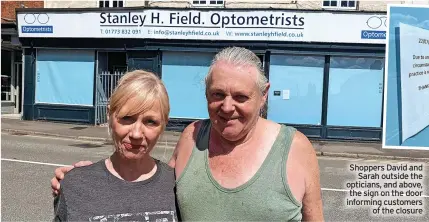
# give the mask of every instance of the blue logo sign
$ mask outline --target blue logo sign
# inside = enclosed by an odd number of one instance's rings
[[[26,14],[24,17],[24,22],[29,25],[23,25],[21,28],[21,32],[24,33],[53,33],[53,26],[49,25],[44,25],[49,22],[49,16],[46,14]]]
[[[386,31],[378,31],[366,30],[362,30],[361,33],[361,39],[386,39]]]
[[[53,33],[53,26],[22,26],[21,29],[22,33]]]
[[[367,25],[369,29],[374,29],[372,30],[362,30],[361,33],[361,39],[386,39],[386,31],[378,31],[375,29],[386,28],[387,28],[387,23],[386,25],[387,19],[385,16],[372,16],[367,20],[366,25]]]

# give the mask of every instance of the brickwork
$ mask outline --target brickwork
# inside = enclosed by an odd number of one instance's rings
[[[16,20],[16,16],[15,9],[18,8],[24,8],[22,7],[29,8],[43,8],[44,6],[44,1],[2,1],[1,4],[1,23],[10,23],[15,21]]]
[[[228,8],[274,8],[297,9],[320,9],[321,7],[321,1],[313,1],[303,0],[299,1],[291,0],[277,0],[257,1],[253,1],[249,0],[245,1],[241,0],[229,0],[225,2],[225,7]]]
[[[173,7],[188,8],[192,7],[191,1],[184,0],[166,1],[151,1],[149,0],[149,6],[152,7]]]
[[[127,7],[141,7],[145,6],[145,2],[149,2],[146,0],[125,0],[124,6]]]
[[[46,0],[46,4],[45,7],[48,8],[83,8],[98,7],[98,1],[94,0],[81,0],[75,1],[57,0]]]
[[[387,4],[401,4],[405,1],[363,1],[359,2],[359,10],[366,11],[383,11],[383,12],[387,11]]]

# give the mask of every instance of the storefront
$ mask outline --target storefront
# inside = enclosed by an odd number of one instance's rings
[[[21,46],[19,42],[18,35],[16,31],[16,25],[13,23],[2,23],[2,27],[1,58],[1,114],[15,114],[19,115],[21,112],[21,96],[22,88],[21,90],[22,78],[22,53]]]
[[[246,47],[254,51],[262,59],[267,76],[271,83],[266,117],[277,122],[295,126],[311,138],[329,139],[380,140],[381,136],[385,42],[386,33],[385,14],[372,12],[342,12],[248,9],[197,9],[147,8],[127,8],[123,9],[23,9],[18,11],[18,22],[20,39],[24,47],[25,81],[23,118],[29,120],[48,120],[71,121],[93,124],[103,124],[105,117],[105,106],[109,95],[119,77],[124,71],[139,68],[150,70],[158,74],[165,83],[170,96],[171,108],[169,128],[180,130],[194,119],[208,118],[204,93],[204,78],[215,53],[225,47],[234,45]]]

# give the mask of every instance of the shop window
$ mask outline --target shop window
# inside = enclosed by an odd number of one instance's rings
[[[365,127],[381,127],[382,106],[384,63],[384,59],[374,58],[333,57],[330,60],[329,79],[328,98],[327,121],[327,125],[336,126]]]
[[[224,6],[224,1],[222,0],[191,0],[192,5],[196,7],[207,7],[220,6]]]
[[[93,104],[94,77],[95,59],[94,51],[84,50],[37,50],[36,71],[36,85],[35,96],[36,103],[71,105],[77,105],[92,106]]]
[[[107,7],[124,7],[124,0],[105,0],[103,1],[99,1],[99,6],[100,8]]]
[[[170,114],[170,118],[180,118],[197,119],[208,118],[207,103],[205,96],[205,86],[204,79],[208,72],[214,54],[210,53],[186,52],[163,52],[162,57],[162,79],[164,82],[170,98],[171,109]]]
[[[319,56],[279,55],[271,55],[270,62],[270,70],[269,77],[271,86],[269,90],[267,118],[276,122],[282,123],[321,125],[322,107],[323,83],[325,56]]]
[[[357,1],[353,0],[330,0],[326,1],[323,1],[323,8],[328,9],[356,9],[357,7]]]
[[[11,101],[12,99],[12,51],[5,50],[1,50],[1,101]]]

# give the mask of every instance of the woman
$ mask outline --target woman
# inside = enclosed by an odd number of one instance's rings
[[[185,221],[324,221],[323,214],[318,163],[314,149],[308,139],[294,128],[270,121],[261,117],[267,100],[270,85],[266,79],[260,59],[252,51],[238,47],[231,47],[223,50],[215,56],[206,79],[206,95],[210,119],[193,122],[183,131],[169,164],[176,169],[176,194],[181,217]],[[61,179],[67,168],[58,168],[51,185],[56,193],[58,183],[56,178]]]
[[[61,191],[54,201],[55,221],[104,221],[108,220],[145,221],[177,221],[174,190],[175,182],[173,170],[167,165],[151,157],[150,153],[167,124],[170,109],[168,95],[162,82],[152,73],[141,71],[134,71],[123,75],[110,99],[108,109],[108,122],[115,148],[113,154],[108,158],[91,165],[72,169],[61,182]]]

